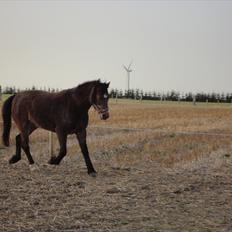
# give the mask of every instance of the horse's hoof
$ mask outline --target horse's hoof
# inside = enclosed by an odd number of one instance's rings
[[[89,176],[93,177],[97,177],[97,173],[95,172],[91,172],[87,174],[89,174]]]
[[[57,161],[55,156],[52,156],[48,163],[52,165],[58,165]]]
[[[17,162],[21,159],[21,157],[14,155],[13,155],[9,161],[9,164],[13,164]]]

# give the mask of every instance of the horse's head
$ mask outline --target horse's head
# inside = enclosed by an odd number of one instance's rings
[[[92,88],[90,96],[91,102],[91,103],[95,109],[100,115],[100,118],[103,120],[107,120],[105,119],[109,118],[108,100],[109,98],[108,89],[110,82],[106,83],[101,83],[100,81],[98,82],[97,82],[95,86]]]

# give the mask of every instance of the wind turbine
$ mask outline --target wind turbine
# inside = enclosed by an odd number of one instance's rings
[[[132,64],[132,60],[127,68],[124,64],[123,66],[127,73],[128,83],[128,93],[130,89],[130,74],[132,71],[132,69],[130,68]]]

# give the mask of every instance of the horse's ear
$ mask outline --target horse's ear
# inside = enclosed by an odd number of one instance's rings
[[[110,81],[106,83],[107,89],[109,87],[110,83]]]

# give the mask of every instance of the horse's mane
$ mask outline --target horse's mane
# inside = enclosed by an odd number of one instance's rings
[[[98,80],[88,81],[78,85],[76,88],[77,89],[83,88],[88,86],[92,86],[98,84],[102,83],[101,82],[99,78]]]
[[[96,86],[97,85],[107,85],[107,83],[101,82],[101,81],[99,78],[98,80],[88,81],[78,85],[78,86],[73,88],[61,91],[61,92],[70,93],[74,93],[80,95],[78,94],[82,95],[87,93],[87,91],[90,91],[92,87]]]

